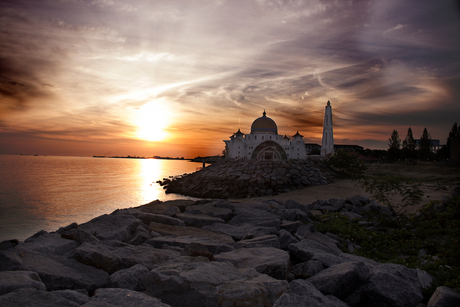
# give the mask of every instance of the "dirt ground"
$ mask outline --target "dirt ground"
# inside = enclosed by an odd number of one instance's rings
[[[424,195],[420,205],[408,208],[406,212],[413,213],[431,200],[441,200],[443,196],[449,196],[454,187],[460,185],[460,168],[432,163],[423,163],[415,165],[391,164],[379,164],[369,165],[367,172],[368,175],[376,175],[383,174],[400,175],[411,179],[418,184]],[[273,196],[261,197],[257,199],[276,199],[284,201],[291,199],[304,204],[309,204],[317,200],[327,200],[332,198],[339,199],[350,197],[356,195],[364,195],[372,198],[370,194],[363,189],[357,186],[357,182],[350,180],[335,180],[332,184],[319,186],[314,186]],[[393,202],[397,203],[401,202],[402,197],[393,197]]]

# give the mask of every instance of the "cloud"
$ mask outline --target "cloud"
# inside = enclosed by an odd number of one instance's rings
[[[402,29],[405,27],[407,27],[407,25],[397,24],[399,25],[397,25],[394,27],[390,29],[385,30],[383,33],[383,35],[385,35],[391,32]]]

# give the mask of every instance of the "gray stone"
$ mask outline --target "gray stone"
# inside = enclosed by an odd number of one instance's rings
[[[235,211],[236,216],[232,218],[229,222],[229,224],[238,226],[249,225],[257,226],[274,227],[278,229],[280,228],[280,223],[281,219],[278,216],[262,210],[254,209],[239,209]]]
[[[0,296],[10,292],[23,288],[33,288],[39,290],[46,291],[46,286],[41,281],[37,273],[28,271],[7,271],[3,272],[0,272]]]
[[[277,280],[267,275],[258,273],[253,269],[236,269],[230,262],[209,262],[205,257],[189,259],[155,269],[148,273],[144,279],[144,284],[149,294],[159,298],[164,302],[173,306],[181,306],[185,307],[194,306],[270,306],[289,288],[286,281]]]
[[[299,227],[303,225],[303,223],[299,221],[282,221],[281,225],[280,226],[281,229],[284,229],[290,232],[291,233],[295,233],[299,228]]]
[[[23,288],[7,294],[0,296],[0,306],[17,307],[78,307],[81,305],[61,297],[51,292],[42,291],[31,288]]]
[[[315,241],[327,247],[331,250],[333,250],[335,255],[338,255],[342,253],[342,252],[338,246],[340,246],[340,242],[333,239],[319,232],[303,231],[301,231],[302,226],[297,233],[296,233],[298,237]]]
[[[147,240],[151,238],[152,238],[152,236],[145,225],[139,225],[136,230],[136,232],[126,243],[133,245],[139,245],[143,243]]]
[[[184,221],[185,225],[188,226],[192,226],[201,228],[202,227],[207,225],[211,225],[217,223],[226,223],[223,219],[210,216],[206,215],[198,214],[187,213],[183,213],[181,214],[177,214],[176,217]]]
[[[138,209],[132,208],[128,208],[130,209],[124,209],[115,211],[116,214],[128,214],[133,216],[139,219],[146,225],[150,225],[152,222],[164,224],[176,226],[185,226],[182,220],[166,215],[156,214],[144,212]]]
[[[169,305],[162,303],[160,299],[150,296],[146,294],[126,289],[112,288],[106,288],[102,289],[95,290],[95,295],[85,304],[81,307],[106,307],[111,306],[126,307],[130,307],[134,306],[139,307],[171,307]]]
[[[91,242],[97,241],[100,240],[86,231],[85,230],[76,228],[77,229],[71,229],[67,231],[64,231],[61,235],[63,238],[77,241],[78,243]]]
[[[251,234],[253,238],[257,237],[269,235],[279,235],[280,232],[277,228],[273,227],[254,226],[250,225],[237,226],[228,224],[216,223],[216,224],[205,226],[201,229],[207,230],[218,233],[227,235],[232,237],[235,241],[239,241]]]
[[[355,195],[355,196],[347,198],[347,200],[351,202],[354,206],[359,207],[364,207],[365,205],[370,203],[370,199],[366,196],[360,195]]]
[[[346,212],[342,211],[341,214],[345,216],[349,219],[350,223],[352,221],[358,220],[362,220],[363,218],[362,216],[356,213],[350,212]]]
[[[288,231],[284,229],[281,229],[280,232],[279,240],[280,244],[280,248],[284,250],[287,250],[289,245],[292,243],[297,243],[298,241],[299,240],[295,239],[293,235]]]
[[[26,243],[32,239],[38,238],[40,236],[48,233],[48,232],[44,230],[41,230],[39,231],[33,235],[23,241]]]
[[[127,240],[135,233],[136,229],[142,222],[141,220],[131,215],[122,213],[118,214],[116,212],[109,215],[104,215],[97,217],[86,223],[80,225],[79,228],[91,234],[100,240],[114,240],[123,241]]]
[[[289,272],[290,260],[288,253],[279,249],[267,247],[263,247],[259,248],[247,248],[239,249],[229,252],[219,254],[215,256],[215,260],[221,262],[230,262],[237,268],[253,268],[258,272],[262,274],[266,274],[274,278],[284,280],[286,279]]]
[[[76,303],[80,305],[82,305],[86,303],[90,298],[87,293],[85,294],[81,293],[82,291],[79,292],[74,290],[56,290],[51,293],[62,298]]]
[[[315,232],[315,228],[314,224],[310,223],[310,224],[300,226],[296,232],[296,235],[302,238],[309,233],[313,233]]]
[[[324,270],[324,266],[323,265],[320,261],[315,260],[311,260],[309,261],[300,263],[291,267],[290,271],[294,276],[296,278],[300,278],[305,279],[311,277]]]
[[[172,260],[180,256],[178,252],[156,249],[148,245],[133,246],[119,241],[108,240],[98,242],[84,243],[79,247],[68,254],[67,256],[77,260],[82,263],[105,271],[110,274],[122,269],[126,269],[140,263],[150,269],[157,267],[161,264]]]
[[[84,289],[91,291],[106,285],[108,277],[108,274],[102,270],[89,266],[83,264],[73,259],[70,259],[64,256],[48,254],[43,254],[38,252],[25,250],[16,251],[22,256],[23,270],[37,272],[41,280],[46,286],[48,291],[53,290],[76,289]]]
[[[144,291],[145,289],[144,284],[143,286],[142,280],[144,277],[150,270],[142,264],[137,264],[127,269],[123,269],[118,271],[114,273],[110,276],[110,285],[115,288],[120,288],[127,289],[135,291]]]
[[[56,233],[47,233],[34,238],[29,238],[28,243],[20,244],[21,248],[35,251],[47,254],[63,255],[68,252],[74,249],[80,245],[77,241],[70,240],[62,238],[60,234]]]
[[[324,294],[331,294],[341,299],[345,299],[354,292],[362,285],[366,282],[369,276],[369,270],[364,263],[358,262],[360,263],[344,263],[332,266],[320,272],[307,280]]]
[[[6,271],[23,270],[23,267],[22,260],[18,252],[15,248],[9,248],[11,249],[4,250],[0,250],[0,271]]]
[[[433,280],[432,276],[427,273],[427,272],[422,270],[418,268],[416,268],[417,276],[418,279],[422,288],[424,289],[428,289],[431,285],[433,281]]]
[[[225,221],[229,220],[233,217],[233,213],[231,209],[225,208],[217,207],[215,203],[209,203],[205,204],[192,206],[188,206],[185,211],[186,213],[195,214],[206,215],[212,217],[219,218]]]
[[[443,286],[439,286],[441,287],[437,287],[435,291],[429,301],[427,305],[427,307],[456,307],[460,306],[460,294],[454,290],[450,288]]]
[[[278,299],[274,305],[274,307],[290,307],[297,306],[320,307],[346,307],[347,305],[339,300],[335,298],[331,299],[324,295],[311,284],[307,281],[303,280],[293,280],[289,285],[290,291],[285,293]]]
[[[281,219],[291,221],[299,221],[303,223],[307,223],[311,221],[306,213],[299,209],[287,209],[284,208],[280,209],[276,209],[272,211],[272,213],[278,215]]]
[[[5,240],[1,242],[0,243],[0,251],[10,249],[17,245],[18,245],[19,241],[15,239],[11,240]]]
[[[416,271],[400,265],[392,264],[387,263],[375,266],[368,281],[363,287],[363,291],[361,299],[361,304],[366,305],[388,307],[392,306],[397,307],[415,306],[422,301],[423,297],[421,287],[417,277]]]
[[[175,217],[175,215],[181,212],[179,208],[176,206],[172,206],[165,209],[161,212],[161,215],[167,215],[165,216]]]
[[[209,251],[214,254],[218,254],[222,252],[226,252],[231,251],[235,249],[232,245],[222,241],[210,238],[199,236],[195,236],[182,236],[178,237],[174,236],[167,236],[152,238],[144,243],[152,246],[156,248],[161,248],[165,245],[173,246],[183,248],[191,243],[200,243],[206,246]]]
[[[263,236],[251,239],[243,240],[239,241],[234,244],[235,249],[244,248],[265,247],[267,247],[280,248],[280,244],[278,236],[274,235],[270,235],[266,236]]]

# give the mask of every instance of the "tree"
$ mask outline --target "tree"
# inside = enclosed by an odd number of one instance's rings
[[[412,159],[415,158],[416,144],[416,142],[413,136],[412,130],[409,126],[407,134],[403,143],[402,149],[404,158],[408,159]]]
[[[460,135],[460,130],[457,124],[457,122],[455,122],[452,127],[451,132],[450,130],[449,135],[447,139],[446,146],[445,146],[446,148],[448,157],[450,157],[451,139],[455,137],[459,137]]]
[[[420,159],[423,160],[428,160],[431,156],[431,137],[426,128],[427,127],[425,127],[422,134],[419,145],[419,151]]]
[[[396,160],[396,159],[400,158],[401,139],[400,138],[398,133],[397,130],[393,130],[393,131],[390,138],[389,137],[389,142],[388,157],[390,161]]]

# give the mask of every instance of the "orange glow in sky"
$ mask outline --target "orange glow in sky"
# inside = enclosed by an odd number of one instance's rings
[[[251,123],[264,112],[277,123],[279,134],[293,136],[298,130],[307,143],[321,144],[324,110],[327,100],[331,101],[334,124],[334,139],[337,144],[354,144],[369,148],[387,149],[390,134],[395,128],[403,139],[410,126],[418,139],[426,126],[433,138],[444,144],[453,123],[459,121],[460,107],[460,9],[457,1],[338,1],[211,0],[131,1],[124,0],[64,1],[0,0],[0,154],[22,153],[56,155],[126,155],[187,157],[221,154],[226,140],[239,129],[249,134]]]

